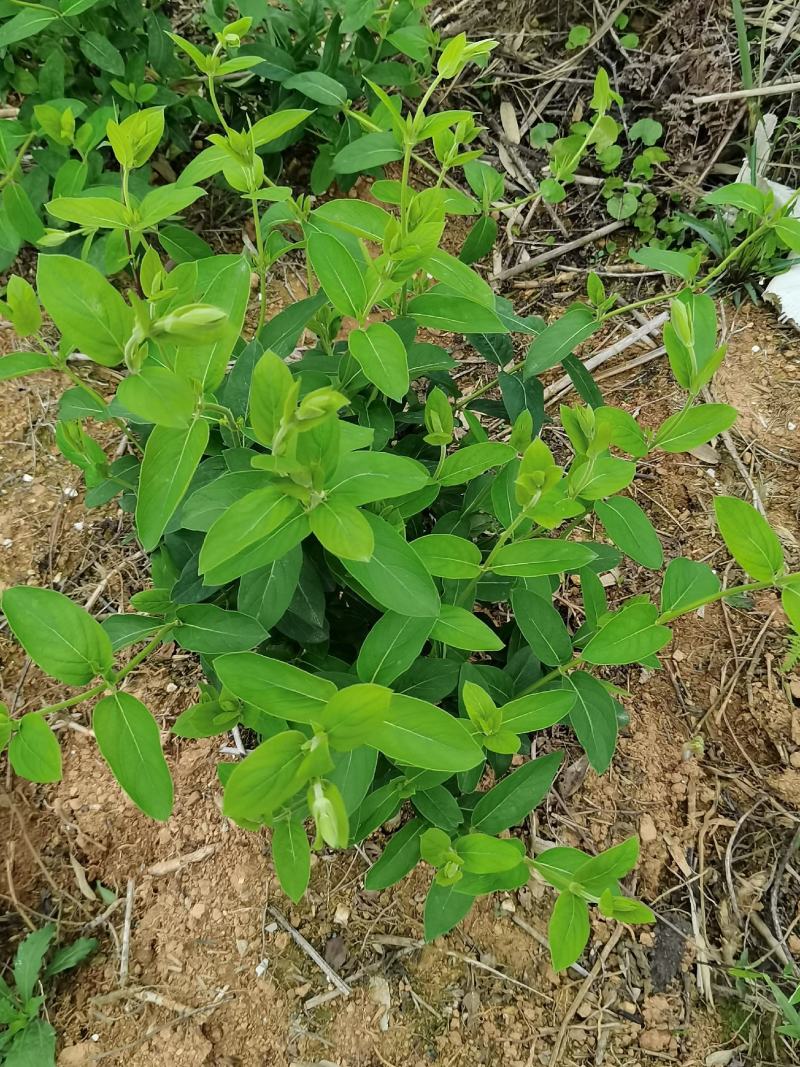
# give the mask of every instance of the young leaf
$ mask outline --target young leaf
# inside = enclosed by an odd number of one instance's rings
[[[575,870],[573,877],[589,895],[599,898],[607,888],[615,888],[617,881],[630,872],[636,864],[639,854],[639,839],[635,835],[618,844],[589,859]]]
[[[672,632],[668,627],[657,624],[658,610],[652,603],[637,602],[628,605],[613,614],[590,640],[583,650],[583,660],[593,664],[626,664],[647,658],[659,650],[671,640]]]
[[[464,725],[457,718],[425,701],[397,693],[391,699],[390,706],[383,723],[373,730],[372,745],[391,758],[423,769],[454,772],[469,769],[483,760],[483,754]]]
[[[323,105],[338,108],[347,101],[347,90],[341,83],[325,74],[318,71],[306,71],[293,75],[284,82],[285,89],[292,89],[302,94],[312,100]]]
[[[356,670],[361,681],[389,686],[405,671],[410,668],[421,653],[434,625],[434,619],[386,612],[374,625],[362,643],[356,664]]]
[[[628,497],[615,496],[603,501],[597,501],[593,508],[600,519],[613,543],[622,551],[643,566],[653,569],[660,569],[663,565],[663,552],[658,536],[649,519],[637,503]]]
[[[17,586],[6,590],[2,598],[2,607],[12,631],[33,661],[51,676],[69,685],[83,685],[105,672],[114,664],[110,640],[98,622],[81,607],[59,592],[31,586]]]
[[[258,620],[264,629],[268,630],[280,620],[291,602],[298,584],[303,558],[302,548],[296,546],[285,555],[262,568],[245,574],[240,578],[237,603],[238,610]]]
[[[306,831],[302,822],[294,818],[283,818],[276,821],[272,831],[272,855],[276,872],[282,888],[289,898],[296,903],[301,900],[307,888],[310,876],[310,847]]]
[[[397,883],[416,866],[420,858],[420,838],[426,827],[425,820],[416,817],[392,835],[379,858],[368,871],[364,880],[365,889],[372,891],[384,889]]]
[[[555,666],[569,662],[573,653],[571,639],[561,615],[553,606],[551,602],[523,588],[515,588],[512,594],[512,604],[516,621],[525,639],[537,657],[548,666]]]
[[[489,874],[516,868],[524,854],[523,844],[515,839],[501,840],[488,834],[479,832],[471,832],[455,840],[453,848],[462,859],[464,871],[479,874]]]
[[[476,302],[451,293],[446,293],[437,287],[428,293],[418,296],[409,304],[408,314],[417,320],[420,326],[435,330],[441,330],[467,334],[498,334],[507,332],[505,325],[494,310]]]
[[[494,651],[502,648],[504,643],[491,628],[465,608],[442,603],[439,614],[431,632],[432,638],[452,647],[472,651]]]
[[[349,335],[348,340],[349,351],[361,368],[366,378],[382,392],[399,402],[409,390],[408,360],[405,346],[396,331],[386,323],[376,322],[364,329],[353,330]]]
[[[431,885],[426,898],[424,914],[424,936],[426,941],[432,941],[448,932],[468,914],[474,901],[473,897],[467,894],[457,892],[454,885],[443,886],[434,881]]]
[[[320,724],[328,735],[332,748],[341,751],[346,751],[371,742],[373,729],[382,722],[389,708],[392,692],[386,687],[370,683],[351,685],[341,690],[332,697],[320,718]]]
[[[94,938],[80,937],[71,943],[56,950],[46,967],[44,973],[45,978],[51,977],[77,966],[97,949],[98,941]]]
[[[548,938],[553,969],[557,972],[565,969],[579,958],[589,940],[590,926],[588,906],[584,900],[571,892],[565,891],[560,894],[554,907],[548,927]]]
[[[223,685],[233,696],[266,712],[292,721],[308,723],[319,719],[325,707],[337,691],[333,683],[287,663],[250,652],[225,654],[214,661],[214,669]]]
[[[136,524],[139,538],[145,551],[152,551],[157,545],[169,521],[182,499],[208,444],[209,434],[209,422],[199,418],[185,430],[157,425],[148,438],[141,469],[136,512]]]
[[[23,715],[19,722],[18,728],[12,736],[8,746],[8,756],[12,767],[16,773],[30,781],[45,783],[60,781],[62,773],[61,751],[56,737],[40,714],[32,712]]]
[[[534,810],[546,795],[563,760],[563,753],[550,753],[526,763],[501,780],[492,788],[482,795],[472,812],[471,825],[474,830],[493,835],[520,823]]]
[[[165,820],[171,815],[173,800],[173,784],[161,747],[158,727],[151,713],[136,697],[124,692],[117,692],[97,702],[94,710],[92,724],[99,749],[121,787],[141,810],[156,820]]]
[[[365,512],[364,516],[372,529],[374,540],[374,549],[371,558],[366,562],[343,560],[344,566],[356,581],[384,608],[405,615],[435,617],[439,615],[440,600],[435,585],[420,558],[413,549],[389,523],[375,515]]]
[[[731,555],[747,574],[759,581],[770,581],[782,573],[785,565],[783,551],[778,537],[761,514],[747,502],[728,496],[715,497],[714,503],[718,526]]]

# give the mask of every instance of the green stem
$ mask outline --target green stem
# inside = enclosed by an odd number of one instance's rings
[[[255,232],[258,261],[257,267],[259,278],[260,298],[259,319],[253,336],[257,337],[265,323],[266,313],[266,271],[263,236],[261,231],[260,218],[257,199],[253,197],[251,201]]]
[[[22,160],[28,148],[36,136],[35,132],[30,132],[22,143],[18,151],[10,169],[0,182],[0,190],[2,190],[8,183],[12,181],[21,165]]]
[[[169,623],[159,628],[147,645],[122,668],[113,675],[113,683],[116,685],[141,664],[161,643],[162,639],[167,632],[172,629],[174,623]]]
[[[59,711],[64,710],[81,703],[101,693],[108,687],[106,682],[102,682],[69,698],[40,709],[40,714],[47,715]]]

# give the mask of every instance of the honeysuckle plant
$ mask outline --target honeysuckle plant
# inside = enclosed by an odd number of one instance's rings
[[[234,735],[243,758],[220,762],[224,815],[246,829],[270,828],[274,865],[285,892],[298,901],[309,883],[311,849],[357,844],[401,811],[410,815],[364,878],[368,888],[388,888],[421,862],[434,870],[425,911],[425,935],[434,938],[465,917],[476,897],[542,878],[559,893],[549,930],[553,964],[560,969],[577,959],[590,937],[590,908],[627,923],[652,921],[652,911],[620,890],[620,881],[635,865],[639,843],[633,837],[594,857],[559,845],[530,858],[512,830],[548,795],[563,759],[543,732],[559,724],[575,735],[597,774],[608,770],[624,713],[606,668],[630,664],[656,668],[675,619],[725,597],[776,586],[794,626],[800,628],[800,576],[787,572],[780,543],[762,515],[732,496],[715,501],[719,532],[750,581],[724,589],[709,565],[680,557],[665,567],[659,603],[618,586],[609,605],[605,577],[626,559],[655,572],[664,568],[661,540],[628,489],[648,456],[692,449],[733,425],[734,409],[697,400],[722,358],[714,307],[694,257],[662,252],[663,268],[678,279],[663,340],[686,403],[658,426],[649,426],[604,400],[573,350],[622,310],[591,275],[586,297],[550,324],[517,315],[466,262],[440,247],[450,214],[470,209],[483,229],[503,188],[474,154],[474,116],[462,111],[427,112],[435,90],[493,47],[461,36],[446,43],[428,91],[407,111],[380,96],[356,152],[403,160],[400,180],[376,183],[382,204],[343,198],[319,205],[270,180],[259,162],[259,144],[303,119],[295,108],[236,129],[226,122],[173,184],[121,202],[127,268],[116,287],[93,266],[50,249],[39,256],[36,289],[17,276],[8,284],[4,312],[28,347],[0,359],[2,379],[54,368],[71,379],[60,403],[57,445],[85,474],[88,506],[119,499],[151,561],[152,585],[131,597],[132,611],[98,620],[57,590],[20,586],[4,591],[1,606],[13,634],[39,668],[77,692],[47,707],[0,720],[0,734],[15,772],[40,783],[59,779],[62,755],[50,726],[61,711],[89,702],[96,744],[125,792],[148,816],[167,819],[174,790],[154,716],[125,686],[130,673],[165,642],[198,654],[207,681],[171,729],[180,739]],[[157,251],[158,198],[174,210],[218,173],[250,206],[258,240],[255,255],[207,255],[168,266]],[[124,184],[146,161],[156,139],[150,108],[106,129]],[[497,380],[461,395],[439,333],[460,334],[501,368]],[[559,420],[569,443],[550,448],[539,375],[560,363],[570,372],[584,402],[562,407]],[[274,262],[287,253],[305,258],[308,295],[275,315],[267,308],[265,279]],[[76,352],[124,373],[112,399],[85,385],[70,358]],[[89,420],[120,423],[130,444],[126,454],[111,461],[87,429]],[[421,146],[432,147],[440,172],[429,188],[410,183],[411,163]],[[463,167],[476,200],[437,179]],[[245,328],[253,268],[259,277],[259,308]],[[479,415],[500,417],[506,429],[490,439]],[[84,232],[88,225],[62,197],[61,214]],[[571,583],[571,618],[558,609],[563,583]],[[514,361],[514,337],[530,341],[524,359]],[[60,340],[43,327],[42,305]]]

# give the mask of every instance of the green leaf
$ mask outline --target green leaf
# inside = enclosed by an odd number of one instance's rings
[[[238,610],[258,620],[267,631],[280,620],[291,602],[298,584],[303,557],[301,546],[296,546],[290,552],[262,568],[247,573],[242,576],[239,583],[237,606]]]
[[[708,565],[683,558],[677,558],[670,562],[664,575],[661,593],[661,613],[682,612],[695,606],[700,607],[719,592],[720,588],[719,578]]]
[[[261,147],[278,139],[297,126],[314,113],[311,109],[281,109],[258,120],[252,127],[251,134],[255,148]]]
[[[437,289],[417,297],[410,302],[407,313],[418,321],[420,326],[435,330],[441,330],[467,334],[498,334],[507,332],[506,327],[494,310],[476,302],[448,292],[446,296],[437,286]]]
[[[445,711],[425,701],[402,694],[393,694],[384,722],[373,730],[372,745],[392,759],[423,769],[454,773],[475,766],[483,760],[483,753],[462,722]]]
[[[79,937],[70,944],[62,947],[55,951],[44,972],[44,976],[48,978],[76,967],[97,949],[98,943],[96,938]]]
[[[34,1018],[21,1030],[16,1033],[4,1056],[3,1063],[5,1067],[48,1067],[55,1063],[56,1032],[50,1024],[42,1019]]]
[[[364,329],[352,330],[348,337],[349,351],[361,368],[366,378],[382,392],[399,402],[409,390],[408,360],[405,346],[397,332],[385,323],[377,322]]]
[[[122,76],[125,72],[125,61],[118,49],[114,47],[106,37],[95,31],[91,30],[80,35],[78,39],[79,48],[88,61],[93,64],[101,70],[117,76]]]
[[[432,941],[448,932],[460,922],[469,912],[474,901],[473,897],[467,894],[457,892],[454,885],[442,886],[434,881],[431,885],[426,898],[424,913],[424,936],[426,941]]]
[[[703,197],[704,202],[714,206],[732,206],[749,213],[761,216],[766,212],[767,199],[763,192],[751,184],[739,182],[735,182],[714,190]]]
[[[205,194],[204,190],[195,186],[179,187],[176,183],[154,189],[145,196],[139,208],[139,228],[149,228],[170,217],[184,210]],[[196,258],[205,258],[205,251],[201,249],[203,254]]]
[[[630,259],[650,269],[660,271],[666,274],[679,277],[688,282],[695,278],[699,265],[699,257],[687,253],[645,246],[629,253]]]
[[[368,871],[364,880],[365,889],[372,891],[388,888],[398,882],[415,867],[420,858],[420,838],[426,827],[425,820],[415,817],[392,835],[379,858]]]
[[[320,718],[320,724],[329,737],[331,746],[336,750],[345,751],[366,744],[371,744],[373,731],[383,720],[389,708],[392,691],[384,686],[368,683],[347,686],[332,697]]]
[[[115,652],[130,645],[143,640],[155,632],[161,624],[161,619],[146,615],[128,614],[117,614],[104,619],[101,625],[111,641],[112,650]]]
[[[293,818],[285,818],[277,821],[273,827],[271,843],[273,863],[282,888],[289,898],[296,903],[301,900],[307,888],[310,876],[310,847],[306,831],[302,822]]]
[[[36,6],[24,9],[0,26],[0,47],[5,48],[38,33],[58,17],[58,12],[48,7],[36,5]]]
[[[38,371],[51,369],[53,364],[49,356],[43,353],[29,352],[13,352],[0,358],[0,381],[8,380],[19,377],[23,377]]]
[[[463,262],[442,249],[437,249],[425,262],[422,268],[458,295],[493,311],[495,307],[495,294],[491,286]]]
[[[531,578],[558,574],[579,569],[592,561],[596,554],[588,547],[580,543],[544,538],[533,538],[502,546],[493,558],[491,569],[495,574],[512,577]]]
[[[663,128],[660,122],[648,117],[643,117],[632,124],[629,130],[629,138],[633,140],[638,140],[647,146],[655,145],[661,137],[663,132]]]
[[[792,585],[784,586],[781,594],[782,606],[792,626],[797,633],[800,633],[800,588]]]
[[[31,998],[41,971],[44,957],[57,930],[53,924],[48,924],[38,929],[34,930],[25,937],[17,949],[13,966],[14,982],[18,994],[23,1004]]]
[[[561,721],[570,713],[576,702],[574,693],[564,690],[550,690],[541,692],[536,692],[521,696],[505,704],[501,708],[503,727],[517,734],[527,733],[545,729]]]
[[[774,225],[775,232],[788,248],[795,252],[800,252],[800,219],[796,218],[781,218],[776,221]]]
[[[481,572],[481,553],[477,546],[465,538],[450,534],[429,534],[416,539],[410,543],[422,560],[430,574],[439,577],[454,579],[478,577]]]
[[[31,781],[45,783],[60,781],[62,774],[61,751],[56,737],[40,714],[33,712],[23,715],[19,722],[18,728],[13,734],[8,746],[8,756],[12,767],[17,774]]]
[[[343,560],[343,565],[356,581],[384,608],[404,615],[438,617],[440,604],[438,593],[432,579],[419,556],[389,522],[370,513],[363,513],[374,535],[374,550],[371,558],[366,562]]]
[[[298,731],[290,730],[277,735],[263,742],[240,763],[235,766],[226,783],[223,802],[223,814],[235,821],[251,825],[270,818],[276,810],[305,784],[302,768],[305,756],[303,748],[307,740],[306,736]]]
[[[185,430],[157,425],[148,438],[141,468],[136,513],[136,525],[139,538],[145,551],[152,551],[157,545],[169,521],[183,498],[207,446],[209,437],[209,422],[199,418]]]
[[[561,615],[550,602],[532,592],[522,588],[515,588],[512,594],[512,604],[516,622],[526,641],[537,657],[548,666],[555,666],[569,662],[573,653],[571,639]]]
[[[59,592],[30,586],[18,586],[6,590],[2,598],[2,607],[12,631],[33,661],[49,675],[69,685],[83,685],[110,669],[114,661],[110,640],[98,622],[81,607]]]
[[[464,871],[477,874],[489,874],[516,868],[524,854],[524,846],[517,839],[501,840],[488,834],[479,832],[472,832],[455,840],[453,848],[462,859]]]
[[[291,721],[309,723],[319,719],[329,701],[337,691],[333,683],[323,678],[312,675],[291,664],[249,652],[225,654],[214,660],[214,669],[223,685],[235,697],[268,713]]]
[[[590,938],[590,924],[588,906],[584,900],[571,892],[561,892],[554,907],[548,927],[548,938],[553,969],[557,972],[565,969],[578,960]]]
[[[239,612],[224,609],[214,604],[192,604],[177,610],[177,617],[180,624],[173,632],[174,638],[182,648],[207,655],[214,655],[249,650],[263,641],[269,636],[257,620]]]
[[[196,263],[197,280],[193,295],[193,302],[207,304],[225,312],[224,328],[207,343],[199,343],[196,339],[189,343],[182,343],[175,348],[174,368],[181,377],[198,380],[206,390],[216,389],[223,380],[228,361],[239,339],[250,296],[250,265],[243,255],[224,255],[203,258]]]
[[[356,664],[357,676],[364,682],[372,682],[387,686],[412,666],[421,653],[434,625],[434,619],[387,612],[374,624],[361,645]]]
[[[657,624],[658,610],[652,603],[635,602],[612,614],[583,649],[582,656],[586,662],[599,665],[614,665],[632,663],[649,657],[666,645],[672,639],[672,632],[668,627]]]
[[[284,522],[299,512],[300,506],[296,499],[286,496],[278,486],[268,486],[248,493],[232,504],[214,521],[202,545],[198,564],[200,573],[207,575],[211,572],[226,571],[241,553],[262,541]],[[231,579],[238,575],[231,572]]]
[[[144,368],[140,373],[129,375],[121,381],[117,389],[116,397],[127,410],[157,425],[175,428],[187,428],[191,422],[195,407],[195,394],[190,384],[165,367],[152,366]]]
[[[502,648],[504,643],[492,629],[471,612],[464,608],[452,605],[442,604],[438,618],[434,624],[431,634],[432,638],[452,647],[472,651],[493,651]]]
[[[593,508],[600,519],[613,543],[622,551],[641,565],[653,569],[660,569],[663,565],[663,552],[659,538],[648,517],[635,501],[627,497],[615,496],[605,501],[597,501]]]
[[[460,448],[455,452],[447,456],[441,468],[438,479],[443,486],[457,485],[471,480],[493,467],[502,467],[515,457],[515,451],[511,446],[496,442],[484,442]]]
[[[390,132],[369,133],[344,146],[333,158],[333,168],[336,173],[343,174],[361,173],[390,162],[403,158],[403,149],[399,144],[394,134]]]
[[[318,103],[328,106],[338,107],[347,101],[347,90],[342,84],[329,76],[317,71],[311,71],[294,74],[284,82],[285,88],[299,92]]]
[[[607,888],[616,888],[616,883],[633,869],[639,857],[639,840],[635,835],[618,844],[587,860],[574,871],[574,878],[588,894],[599,898]]]
[[[109,196],[98,196],[94,197],[59,197],[47,203],[47,211],[58,219],[91,229],[103,228],[124,229],[130,224],[130,213],[122,202]]]
[[[339,313],[359,320],[368,309],[368,298],[366,280],[366,264],[357,260],[352,254],[347,244],[335,235],[315,230],[309,234],[307,242],[308,257],[327,297]]]
[[[115,366],[122,361],[126,344],[133,331],[133,313],[117,290],[91,265],[73,257],[53,254],[39,256],[37,268],[37,290],[41,301],[54,323],[67,340],[95,361],[105,366]]]
[[[785,567],[783,551],[779,539],[766,520],[754,507],[744,501],[728,496],[718,496],[714,501],[716,517],[720,532],[732,556],[745,572],[758,581],[769,581],[783,573]]]
[[[312,218],[325,220],[358,237],[377,242],[383,242],[386,229],[392,219],[390,213],[377,205],[368,201],[345,199],[337,199],[325,203],[316,208]]]
[[[430,478],[424,466],[415,460],[388,452],[356,451],[343,455],[334,473],[325,488],[327,495],[357,506],[411,494],[430,484]]]
[[[139,808],[156,820],[166,820],[171,814],[173,802],[173,784],[161,747],[158,727],[152,715],[142,702],[126,692],[117,692],[97,702],[94,710],[92,724],[99,749],[121,787]]]
[[[545,797],[553,782],[563,759],[563,753],[554,752],[525,763],[508,775],[480,797],[472,812],[471,823],[473,829],[488,834],[496,834],[523,822]]]
[[[526,355],[523,373],[525,378],[538,375],[558,364],[580,344],[591,336],[601,327],[602,323],[596,320],[592,309],[586,306],[580,305],[567,311],[558,319],[549,325],[534,339]]]
[[[668,453],[676,453],[689,450],[707,442],[718,434],[730,429],[737,417],[737,410],[727,404],[699,404],[675,414],[664,421],[659,428],[652,447],[659,448]]]
[[[571,723],[593,769],[599,774],[604,773],[610,764],[616,744],[618,724],[615,702],[602,684],[591,675],[583,671],[576,671],[562,679],[562,686],[577,697],[570,713]]]

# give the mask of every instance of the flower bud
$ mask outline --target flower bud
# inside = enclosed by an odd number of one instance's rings
[[[315,822],[318,833],[331,848],[345,848],[348,842],[349,832],[349,822],[343,799],[337,787],[327,780],[317,780],[310,785],[307,795],[307,800],[311,815]]]
[[[153,336],[165,334],[172,339],[180,341],[210,341],[220,336],[227,324],[227,313],[223,310],[207,304],[191,304],[175,310],[156,322],[153,327]]]

